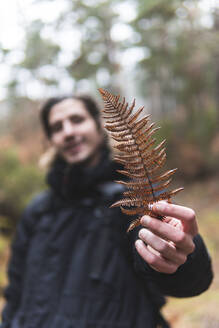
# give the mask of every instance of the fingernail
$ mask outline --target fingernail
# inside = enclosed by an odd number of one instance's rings
[[[145,225],[149,224],[150,220],[150,217],[145,215],[145,216],[142,217],[142,224]]]
[[[165,208],[166,204],[158,203],[153,206],[153,211],[163,211]]]
[[[142,241],[139,239],[138,238],[135,242],[135,246],[137,249],[141,248],[142,244]]]

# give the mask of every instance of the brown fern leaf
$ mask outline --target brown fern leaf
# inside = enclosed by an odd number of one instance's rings
[[[152,213],[150,205],[161,200],[171,200],[169,199],[184,188],[180,188],[170,191],[166,190],[171,181],[171,177],[175,173],[177,169],[172,169],[161,174],[157,173],[163,166],[166,160],[166,155],[164,146],[165,140],[158,145],[154,146],[156,139],[152,137],[160,127],[154,127],[155,123],[149,124],[149,115],[139,119],[140,115],[143,111],[144,107],[140,108],[134,112],[135,104],[135,99],[132,103],[130,108],[124,97],[120,103],[120,95],[116,96],[105,90],[99,89],[104,102],[104,117],[106,121],[105,126],[112,138],[119,143],[113,147],[121,152],[119,155],[115,156],[115,160],[124,166],[124,170],[119,170],[118,172],[130,178],[130,181],[116,181],[124,186],[128,189],[123,194],[124,198],[111,205],[111,207],[119,206],[124,214],[131,215],[138,215],[139,218],[134,220],[129,226],[128,231],[140,225],[140,217],[146,214],[156,216]],[[164,218],[157,215],[158,220]]]

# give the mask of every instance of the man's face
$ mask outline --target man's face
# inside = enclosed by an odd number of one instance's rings
[[[86,109],[82,101],[75,99],[70,99],[70,98],[62,101],[52,107],[49,116],[49,124],[51,132],[51,144],[54,146],[58,153],[67,163],[72,164],[86,163],[89,166],[95,165],[98,161],[100,156],[100,147],[103,142],[103,133],[97,129],[96,123],[90,114]]]

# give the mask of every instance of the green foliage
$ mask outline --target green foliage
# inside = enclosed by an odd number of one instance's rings
[[[191,142],[196,142],[202,149],[203,150],[207,151],[207,149],[212,139],[215,135],[218,130],[217,115],[216,109],[211,108],[209,111],[197,112],[195,113],[193,118],[191,122],[189,120],[187,123],[187,127],[184,129],[188,131],[187,136],[187,140]]]
[[[212,17],[215,23],[211,30],[200,23],[202,14],[198,6],[198,0],[189,1],[171,0],[118,0],[108,1],[66,0],[65,5],[53,22],[46,23],[39,19],[32,22],[26,27],[26,39],[24,53],[24,58],[21,63],[16,65],[16,70],[9,85],[9,94],[14,97],[19,87],[20,81],[16,72],[23,68],[32,73],[32,78],[48,88],[60,86],[61,80],[67,78],[72,81],[72,91],[81,92],[81,85],[85,82],[91,86],[90,90],[102,86],[113,92],[126,94],[126,88],[128,84],[136,84],[137,88],[142,96],[156,103],[156,110],[163,116],[175,109],[176,105],[183,106],[188,116],[199,107],[204,108],[205,104],[203,98],[208,97],[215,98],[214,83],[217,79],[218,72],[214,68],[217,64],[214,59],[217,54],[218,35],[217,12]],[[144,53],[136,62],[134,73],[126,84],[120,83],[120,77],[123,70],[123,54],[133,49],[138,49]],[[129,5],[132,4],[136,18],[121,18],[116,5]],[[118,29],[118,37],[121,33],[119,23],[129,29],[130,36],[119,41],[115,37],[112,32]],[[45,3],[53,5],[55,1],[40,0],[41,4]],[[160,105],[155,102],[155,98],[160,98]],[[29,82],[21,80],[23,85]],[[33,7],[38,5],[35,0]],[[67,61],[59,59],[64,57]],[[67,48],[72,50],[66,52]],[[69,47],[65,47],[68,42]]]
[[[187,2],[175,0],[165,1],[160,0],[152,1],[147,1],[139,0],[137,3],[138,14],[136,18],[132,23],[133,28],[142,36],[136,45],[140,47],[146,47],[148,51],[149,55],[144,58],[137,63],[138,71],[138,79],[140,83],[141,93],[143,93],[156,104],[156,110],[160,115],[164,117],[170,113],[176,111],[177,107],[183,107],[189,121],[195,112],[205,111],[209,105],[207,101],[213,102],[215,107],[217,106],[214,94],[214,86],[218,75],[215,64],[216,45],[218,41],[218,32],[216,23],[210,31],[200,23],[202,14],[197,5],[198,1],[193,1]]]
[[[179,2],[178,0],[170,0],[166,1],[160,0],[150,0],[146,1],[142,0],[138,0],[140,1],[137,1],[138,7],[139,16],[137,17],[143,18],[160,17],[165,20],[169,20],[170,19],[175,15],[175,11]]]
[[[92,92],[96,92],[96,87],[104,87],[113,93],[131,97],[130,90],[134,90],[136,98],[141,95],[143,104],[148,104],[148,108],[154,116],[154,121],[162,121],[162,128],[163,134],[170,144],[170,150],[174,150],[179,141],[198,147],[200,157],[210,158],[210,144],[216,133],[219,120],[219,98],[218,94],[219,72],[218,68],[219,12],[215,9],[211,16],[213,26],[207,27],[202,22],[203,14],[198,6],[199,0],[182,1],[178,0],[112,0],[65,0],[64,9],[57,13],[56,19],[48,23],[39,19],[29,23],[26,30],[24,57],[20,63],[15,65],[7,95],[12,98],[19,97],[19,90],[30,90],[29,81],[39,82],[36,87],[42,86],[56,95],[56,91],[66,93],[60,86],[67,79],[73,92],[84,92],[83,85]],[[134,14],[130,19],[127,11],[127,15],[118,10],[118,5],[127,6],[131,4]],[[53,5],[55,1],[40,0],[32,2],[33,7],[45,3]],[[120,39],[121,26],[129,30],[128,36]],[[127,56],[123,63],[123,55],[131,52],[136,50],[137,56]],[[18,113],[23,104],[16,102],[15,107]],[[10,56],[10,52],[4,52],[5,61]],[[30,80],[24,80],[23,76],[30,76]],[[129,58],[133,64],[129,66]],[[138,58],[138,52],[142,54]],[[17,134],[22,133],[19,129]]]
[[[23,165],[19,159],[15,148],[11,148],[5,151],[0,154],[1,167],[0,165],[0,179],[1,183],[0,190],[0,226],[5,230],[6,227],[10,228],[14,226],[22,211],[27,203],[28,203],[35,193],[39,192],[41,189],[45,187],[43,180],[43,176],[41,172],[33,165]]]
[[[104,84],[107,86],[117,83],[114,77],[120,70],[120,65],[116,58],[117,44],[113,40],[111,36],[111,29],[113,25],[117,20],[118,15],[113,9],[114,4],[121,2],[117,0],[109,1],[76,1],[66,0],[67,5],[65,10],[61,11],[56,20],[48,24],[39,19],[31,22],[26,29],[25,41],[24,58],[21,63],[15,65],[15,71],[12,83],[9,83],[9,96],[16,97],[16,87],[20,85],[19,77],[16,73],[22,68],[29,71],[26,74],[32,73],[32,80],[40,81],[41,85],[48,86],[59,86],[61,82],[60,77],[65,78],[72,79],[72,90],[74,85],[77,92],[77,84],[73,83],[87,80],[96,87],[98,86],[98,74],[104,71],[106,78]],[[62,61],[62,56],[67,58],[66,62]],[[22,81],[23,85],[29,81]],[[119,88],[118,83],[114,88]],[[65,48],[72,49],[71,52]],[[44,0],[40,3],[47,2]],[[65,45],[69,43],[69,47]],[[36,2],[33,7],[37,5]]]
[[[213,107],[207,111],[200,112],[194,112],[193,120],[191,121],[178,122],[172,119],[166,119],[159,122],[161,129],[156,134],[157,143],[166,138],[167,150],[167,157],[168,167],[179,167],[179,177],[181,176],[185,180],[190,180],[204,177],[207,175],[212,175],[217,174],[218,168],[219,152],[214,150],[215,147],[212,146],[218,137],[217,111]]]
[[[25,55],[25,59],[21,65],[30,70],[33,70],[43,65],[48,65],[54,62],[54,61],[60,50],[60,47],[56,44],[50,40],[46,39],[43,39],[40,35],[41,30],[43,26],[42,22],[38,20],[32,23],[29,30],[28,29],[26,40]]]

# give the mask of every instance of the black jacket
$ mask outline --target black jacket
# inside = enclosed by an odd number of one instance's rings
[[[134,248],[134,241],[137,237],[137,229],[130,233],[126,233],[130,218],[124,216],[118,208],[112,209],[108,206],[121,197],[121,185],[112,182],[116,177],[115,164],[105,157],[98,166],[92,169],[86,169],[78,167],[70,168],[61,161],[57,161],[48,175],[50,189],[36,197],[26,210],[23,217],[18,226],[16,236],[12,248],[12,255],[9,268],[9,285],[5,292],[6,301],[1,328],[144,328],[168,326],[159,314],[160,307],[164,304],[164,295],[171,295],[179,297],[184,297],[196,295],[207,289],[212,279],[211,263],[204,244],[200,236],[195,237],[196,248],[193,254],[189,255],[187,262],[178,269],[176,273],[169,275],[155,272],[143,261]]]

